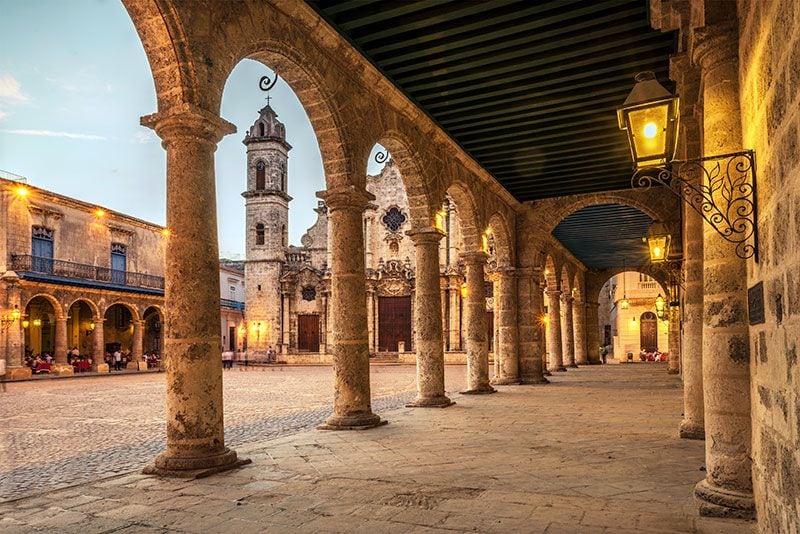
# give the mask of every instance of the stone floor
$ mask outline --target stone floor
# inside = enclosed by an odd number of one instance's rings
[[[556,375],[549,386],[500,386],[498,395],[454,397],[458,404],[445,410],[399,409],[382,413],[391,424],[365,432],[330,432],[310,431],[238,447],[240,454],[253,460],[252,466],[197,481],[162,480],[134,473],[83,484],[0,505],[0,532],[111,532],[403,532],[752,532],[752,523],[698,518],[691,496],[692,486],[703,477],[703,443],[677,439],[682,395],[677,377],[667,375],[663,365],[586,367]]]

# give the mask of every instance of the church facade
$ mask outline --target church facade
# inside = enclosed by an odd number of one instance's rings
[[[246,347],[249,360],[264,360],[270,348],[290,362],[327,362],[326,349],[330,335],[329,308],[330,272],[328,213],[324,201],[318,201],[316,222],[302,235],[300,247],[287,243],[289,202],[287,183],[290,178],[288,157],[291,147],[286,141],[286,130],[272,107],[268,105],[259,111],[259,117],[249,129],[244,140],[247,151],[246,229],[245,285],[246,289]],[[406,233],[410,228],[409,207],[402,176],[390,157],[379,174],[367,176],[367,190],[376,197],[364,213],[365,255],[370,354],[406,361],[413,359],[414,269],[414,245]],[[440,242],[440,272],[445,348],[456,362],[463,353],[462,286],[464,282],[463,267],[457,260],[462,249],[456,205],[447,198],[440,215],[446,235]],[[493,336],[491,282],[487,283],[490,347]]]

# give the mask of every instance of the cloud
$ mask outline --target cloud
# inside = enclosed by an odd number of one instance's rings
[[[0,110],[0,121],[4,120],[7,116],[8,118],[8,113],[4,112],[5,111]]]
[[[132,137],[131,142],[138,144],[148,144],[157,141],[157,138],[152,130],[138,130]]]
[[[0,77],[0,101],[4,100],[16,102],[26,102],[30,101],[30,97],[22,92],[21,85],[14,77],[9,74],[7,74]]]
[[[47,137],[59,137],[72,139],[89,140],[106,140],[109,138],[102,136],[89,134],[54,131],[46,130],[24,129],[2,129],[0,132],[17,135]]]

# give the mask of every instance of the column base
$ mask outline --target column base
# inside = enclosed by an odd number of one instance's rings
[[[464,395],[475,395],[488,394],[492,394],[498,391],[490,385],[482,386],[477,388],[463,391],[459,392]]]
[[[600,365],[603,363],[600,361],[593,361],[591,360],[586,363],[588,365]]]
[[[496,377],[490,381],[490,384],[495,385],[521,385],[522,383],[521,378],[500,378]]]
[[[323,424],[316,427],[319,430],[365,430],[388,424],[388,421],[382,419],[377,415],[371,412],[365,413],[358,413],[351,415],[331,415]]]
[[[251,459],[238,459],[236,451],[227,448],[221,453],[209,456],[184,458],[168,456],[166,452],[157,456],[153,464],[148,465],[143,469],[142,474],[151,474],[164,477],[183,478],[193,479],[202,478],[221,472],[237,468],[251,463]]]
[[[567,368],[563,365],[549,371],[554,372],[566,372],[567,370]]]
[[[27,367],[14,367],[7,369],[6,380],[26,379],[32,377],[32,372],[31,368]]]
[[[675,369],[669,368],[667,372],[671,375],[679,374],[679,369]]]
[[[683,420],[680,425],[679,430],[679,436],[685,439],[704,440],[705,438],[704,426],[693,423]]]
[[[110,365],[103,363],[101,364],[97,364],[92,366],[92,371],[98,373],[102,374],[109,373],[110,369]]]
[[[545,369],[543,372],[543,376],[552,376],[552,374],[550,370],[549,369]]]
[[[694,493],[699,502],[699,512],[701,516],[743,519],[755,519],[755,507],[753,494],[749,492],[742,492],[724,489],[712,485],[705,479],[695,485]]]
[[[405,405],[408,408],[445,408],[457,404],[446,396],[442,395],[443,396],[429,397],[419,397],[410,403]]]
[[[524,385],[549,384],[551,382],[543,376],[539,377],[522,378],[520,384]]]
[[[66,364],[52,364],[51,366],[50,373],[61,376],[64,375],[74,375],[74,369],[72,365]]]
[[[579,366],[577,364],[573,363],[568,365],[565,367],[572,368],[578,368]]]

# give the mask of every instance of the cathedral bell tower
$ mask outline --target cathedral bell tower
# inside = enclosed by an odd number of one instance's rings
[[[282,264],[285,259],[285,249],[288,245],[288,205],[292,198],[287,193],[288,152],[293,148],[286,142],[285,126],[277,120],[277,115],[268,103],[259,112],[259,116],[247,133],[243,142],[247,147],[247,189],[242,195],[246,200],[246,250],[245,273],[247,337],[248,356],[250,360],[266,358],[266,353],[270,345],[276,353],[280,344],[281,322],[281,296],[280,279]]]

